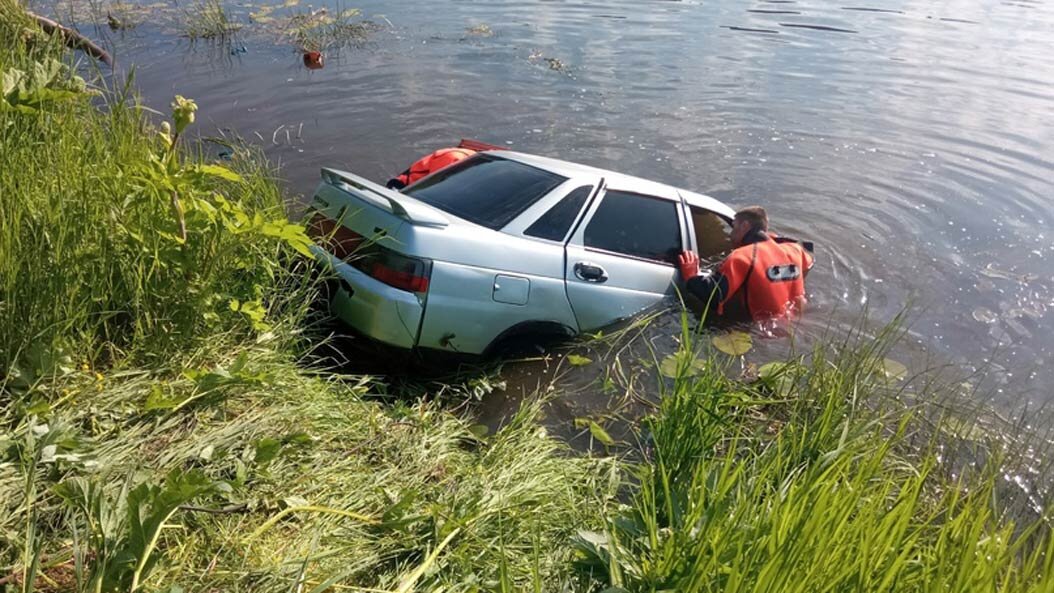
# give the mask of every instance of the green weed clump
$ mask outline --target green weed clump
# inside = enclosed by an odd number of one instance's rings
[[[182,21],[182,34],[191,39],[224,39],[239,30],[243,26],[232,21],[228,12],[220,0],[200,0],[184,10]]]
[[[290,39],[299,49],[306,51],[323,51],[353,44],[362,43],[379,27],[372,22],[358,19],[362,12],[357,9],[345,9],[330,11],[324,9],[317,11],[296,11],[283,21],[281,27],[284,35]]]

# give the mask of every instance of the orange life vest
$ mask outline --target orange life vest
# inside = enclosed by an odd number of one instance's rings
[[[717,313],[724,314],[724,306],[734,299],[738,300],[754,320],[762,320],[780,317],[795,309],[800,309],[805,303],[804,277],[813,264],[814,258],[800,242],[784,240],[779,241],[773,236],[768,236],[763,240],[735,249],[721,265],[719,270],[728,282],[726,297],[718,304]]]
[[[475,150],[457,147],[440,149],[416,161],[405,171],[394,179],[407,186],[428,175],[475,154]]]

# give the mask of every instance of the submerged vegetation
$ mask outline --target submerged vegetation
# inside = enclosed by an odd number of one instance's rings
[[[222,39],[240,29],[241,25],[232,21],[226,9],[220,0],[200,0],[185,9],[182,20],[183,24],[183,34],[190,39]]]
[[[33,27],[14,0],[0,0],[0,282],[0,588],[9,591],[594,591],[1054,591],[1054,551],[1043,444],[1017,432],[980,429],[968,414],[952,414],[951,387],[931,378],[903,382],[881,367],[890,336],[857,336],[760,370],[753,383],[727,377],[727,356],[701,348],[705,342],[685,328],[679,354],[655,365],[662,397],[640,426],[635,445],[619,444],[595,422],[587,429],[619,456],[575,455],[538,424],[540,402],[532,400],[499,431],[487,435],[426,392],[393,399],[374,377],[327,374],[309,363],[310,309],[317,288],[306,270],[304,229],[285,218],[281,195],[265,164],[247,147],[222,165],[203,160],[185,139],[197,116],[194,101],[176,96],[166,121],[155,120],[126,92],[96,87],[101,79]]]

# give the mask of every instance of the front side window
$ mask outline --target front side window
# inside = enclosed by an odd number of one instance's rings
[[[569,193],[524,231],[525,235],[556,241],[563,241],[589,196],[592,192],[593,186],[588,185],[577,188]]]
[[[487,154],[479,154],[447,167],[408,188],[404,193],[446,212],[482,226],[496,230],[503,227],[560,184],[564,182],[566,178],[547,171],[514,161]]]
[[[608,191],[585,229],[584,240],[585,247],[661,262],[674,263],[681,250],[680,226],[677,215],[677,204],[672,201],[622,191]]]

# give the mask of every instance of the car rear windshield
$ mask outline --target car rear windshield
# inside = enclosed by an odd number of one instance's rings
[[[496,230],[502,228],[546,194],[565,181],[565,177],[521,163],[487,154],[480,154],[445,168],[409,188],[405,193],[432,206],[482,226]]]

